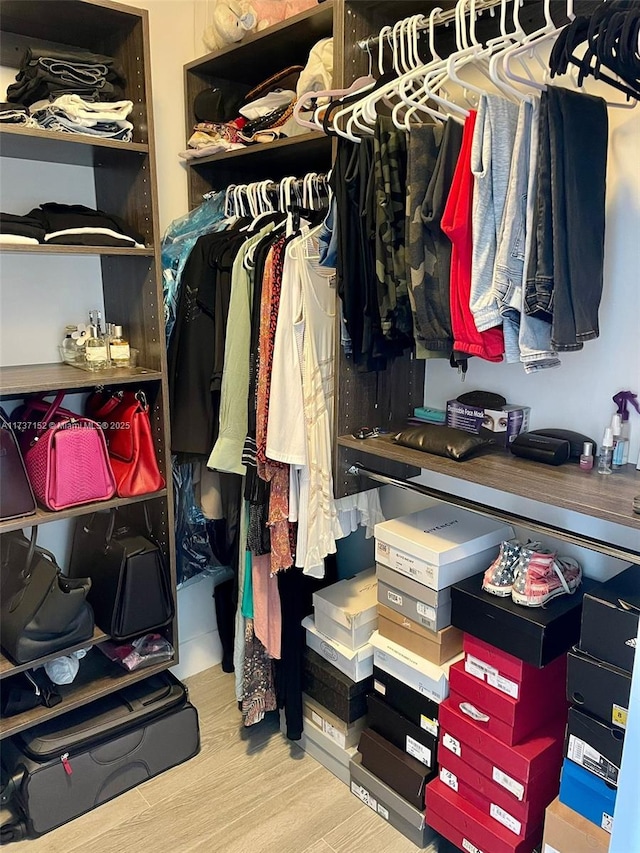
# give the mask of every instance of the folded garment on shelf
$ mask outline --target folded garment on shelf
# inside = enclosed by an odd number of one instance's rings
[[[85,121],[70,120],[63,113],[59,113],[54,109],[43,109],[34,114],[37,124],[41,128],[63,133],[82,134],[103,138],[113,139],[128,142],[132,140],[133,125],[129,122],[123,121],[98,121],[91,124]]]
[[[270,92],[265,95],[250,102],[241,107],[239,111],[242,116],[250,120],[256,119],[269,114],[274,110],[280,107],[286,106],[292,102],[296,96],[295,90],[277,89]]]
[[[28,109],[19,105],[1,102],[0,105],[0,123],[5,124],[13,124],[28,127],[36,127],[37,123],[29,114]]]
[[[233,122],[223,123],[201,122],[194,126],[194,132],[188,141],[188,147],[184,152],[179,152],[179,156],[184,159],[190,159],[207,156],[225,151],[229,151],[244,147],[239,135],[240,128],[246,123],[244,118],[240,118]]]
[[[50,202],[32,210],[27,216],[38,222],[44,230],[43,242],[50,244],[103,246],[119,246],[133,248],[144,248],[144,237],[118,216],[81,205],[69,205]]]
[[[86,123],[87,127],[99,121],[112,122],[122,122],[124,126],[129,123],[125,121],[133,109],[133,102],[129,100],[124,100],[112,102],[93,102],[87,101],[75,94],[65,94],[52,101],[42,101],[36,102],[30,106],[29,111],[33,115],[42,110],[55,111],[78,123]]]
[[[36,217],[18,215],[4,212],[0,212],[0,240],[5,244],[38,243],[44,241],[45,229],[40,219]]]

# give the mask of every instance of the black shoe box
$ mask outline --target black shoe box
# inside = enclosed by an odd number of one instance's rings
[[[408,720],[420,728],[436,737],[438,736],[438,721],[439,704],[430,699],[398,679],[373,664],[373,690],[383,698],[388,705]]]
[[[590,655],[631,673],[633,668],[640,610],[640,566],[633,565],[604,583],[599,585],[585,595],[580,642],[580,649]]]
[[[356,683],[311,649],[306,646],[303,659],[302,690],[346,723],[351,723],[367,714],[367,693],[373,689],[373,676]]]
[[[454,584],[451,589],[452,603],[452,625],[536,667],[543,667],[575,645],[580,637],[581,612],[584,593],[593,589],[597,584],[586,578],[576,592],[570,595],[561,595],[551,600],[543,607],[527,607],[517,604],[509,597],[498,597],[482,590],[483,572]]]
[[[621,763],[624,740],[624,732],[619,728],[605,723],[575,708],[569,710],[565,742],[565,753],[568,758],[611,785],[617,786],[619,770]]]
[[[425,788],[428,781],[435,776],[436,772],[395,746],[370,728],[364,730],[361,736],[358,749],[362,757],[362,765],[417,809],[424,811],[425,805]]]
[[[631,674],[574,649],[568,654],[567,679],[567,698],[575,706],[609,724],[624,729],[626,725],[631,686]]]
[[[400,749],[416,758],[432,770],[436,767],[438,739],[408,720],[388,704],[376,692],[368,694],[368,726],[373,730]]]

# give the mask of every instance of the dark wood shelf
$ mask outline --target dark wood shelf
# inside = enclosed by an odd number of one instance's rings
[[[338,438],[339,446],[350,449],[349,459],[353,461],[357,459],[365,466],[369,464],[370,456],[449,476],[472,483],[576,512],[595,518],[629,527],[640,531],[640,515],[633,514],[632,499],[640,493],[640,471],[636,471],[635,466],[628,465],[609,476],[599,476],[595,470],[588,473],[581,471],[577,465],[570,464],[554,467],[515,457],[510,453],[496,450],[459,462],[403,447],[394,443],[389,435],[361,440],[346,435]]]
[[[101,164],[101,153],[116,151],[122,154],[139,156],[148,154],[150,147],[146,144],[133,142],[129,143],[107,139],[99,139],[89,135],[69,134],[38,128],[12,127],[3,124],[0,128],[0,156],[57,163],[92,166]]]
[[[72,684],[59,686],[58,690],[63,697],[61,702],[53,708],[38,707],[14,716],[0,719],[0,739],[16,734],[36,724],[53,718],[107,695],[128,685],[144,679],[175,665],[175,659],[128,673],[124,668],[108,659],[97,649],[93,649],[80,662],[79,672]]]
[[[297,64],[305,65],[311,48],[317,41],[332,34],[333,18],[333,0],[326,1],[261,31],[247,36],[242,40],[216,52],[210,53],[185,65],[185,73],[194,72],[200,75],[209,75],[254,84],[287,66]]]
[[[0,534],[29,527],[68,518],[76,517],[117,507],[126,506],[167,496],[167,488],[143,495],[125,498],[116,497],[110,500],[94,502],[80,505],[57,511],[52,511],[39,507],[33,515],[10,520],[0,521]]]
[[[0,680],[26,670],[35,668],[42,665],[47,662],[63,655],[67,655],[75,651],[95,645],[110,638],[100,629],[96,627],[92,638],[81,643],[75,644],[64,649],[48,655],[23,664],[15,664],[0,651]]]
[[[11,396],[16,397],[38,392],[64,390],[70,391],[91,388],[101,385],[112,385],[135,384],[142,382],[161,380],[162,372],[142,367],[130,368],[113,368],[98,372],[90,372],[62,363],[48,363],[0,367],[0,396]]]
[[[55,255],[80,255],[115,256],[154,257],[154,248],[138,248],[99,246],[80,246],[49,244],[29,244],[4,245],[0,243],[0,255],[20,253],[21,254],[44,255],[48,256]]]
[[[192,168],[220,163],[227,161],[247,158],[266,159],[270,157],[285,156],[290,164],[295,151],[306,158],[309,154],[309,149],[313,147],[325,148],[330,156],[331,139],[321,132],[312,132],[303,135],[277,140],[273,142],[250,145],[243,148],[199,158],[187,161],[188,166]]]

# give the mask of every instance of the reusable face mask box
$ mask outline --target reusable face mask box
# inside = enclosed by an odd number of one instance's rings
[[[377,524],[375,528],[375,549],[376,561],[435,590],[441,590],[488,567],[496,556],[501,541],[515,537],[511,527],[453,506],[438,505],[404,517]]]
[[[375,571],[373,568],[341,581],[313,594],[314,617],[316,629],[326,636],[352,650],[357,649],[366,644],[377,625],[377,584]]]
[[[448,400],[446,408],[446,425],[467,432],[480,435],[491,440],[494,444],[506,448],[519,434],[528,430],[530,411],[530,407],[515,405],[506,405],[500,409],[488,409],[463,404],[456,400]]]

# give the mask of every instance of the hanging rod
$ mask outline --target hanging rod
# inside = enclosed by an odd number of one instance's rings
[[[608,542],[586,535],[573,533],[549,523],[540,522],[524,516],[496,508],[490,508],[479,502],[459,496],[425,485],[392,477],[365,467],[359,461],[347,469],[347,473],[353,476],[365,476],[374,481],[431,497],[452,505],[512,524],[523,526],[533,531],[545,534],[579,546],[589,548],[612,557],[635,563],[640,563],[640,552],[620,547]]]
[[[438,26],[447,24],[455,20],[456,16],[455,8],[448,11],[438,13],[434,18],[434,23]],[[475,12],[479,13],[485,10],[494,8],[501,5],[502,0],[477,0]],[[360,49],[366,50],[378,44],[380,37],[380,33],[358,41],[357,43]],[[430,23],[428,16],[423,16],[423,20],[417,24],[417,31],[429,31]],[[469,14],[471,10],[467,7],[464,14]]]

